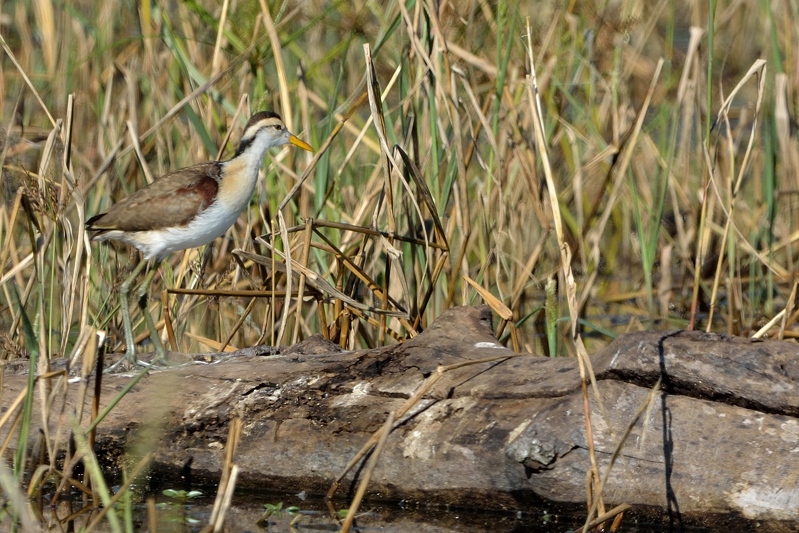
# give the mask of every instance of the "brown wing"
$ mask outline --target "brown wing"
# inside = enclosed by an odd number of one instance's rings
[[[116,230],[133,232],[183,226],[212,203],[217,194],[221,167],[220,162],[208,162],[181,169],[165,175],[121,201],[113,205],[108,211],[90,218],[86,223],[87,230],[102,232]]]

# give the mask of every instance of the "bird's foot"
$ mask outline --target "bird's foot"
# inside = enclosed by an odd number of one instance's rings
[[[104,370],[104,373],[111,373],[141,369],[159,370],[169,367],[169,363],[166,359],[166,354],[156,354],[151,361],[147,361],[137,358],[135,353],[128,352],[125,356],[120,359]]]

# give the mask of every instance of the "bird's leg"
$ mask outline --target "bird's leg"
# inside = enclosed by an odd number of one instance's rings
[[[155,261],[145,278],[144,282],[138,287],[137,296],[138,302],[148,329],[155,349],[156,355],[152,362],[155,364],[161,364],[166,362],[166,353],[152,317],[147,306],[148,293],[160,261]]]
[[[126,360],[132,364],[136,364],[135,348],[134,339],[128,301],[128,296],[130,292],[131,286],[148,262],[145,258],[141,260],[125,280],[120,287],[120,304],[123,317],[123,323],[126,340]]]

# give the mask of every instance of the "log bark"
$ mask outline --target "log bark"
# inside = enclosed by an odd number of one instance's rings
[[[517,355],[495,342],[489,309],[464,307],[448,310],[417,338],[379,349],[343,353],[317,338],[274,356],[243,355],[151,373],[124,397],[98,429],[97,449],[108,465],[155,450],[157,471],[214,482],[219,478],[229,421],[236,416],[243,421],[243,434],[234,459],[241,469],[237,487],[323,494],[372,434],[442,365],[489,360],[447,371],[390,435],[371,482],[369,497],[399,500],[422,501],[498,509],[525,509],[542,501],[580,503],[586,501],[586,476],[590,465],[579,370],[576,359]],[[708,513],[727,521],[733,516],[777,525],[799,520],[799,349],[795,343],[744,339],[715,334],[676,331],[632,333],[621,337],[590,358],[600,394],[589,393],[594,446],[603,477],[628,430],[603,489],[605,501],[638,505],[675,524],[707,521]],[[130,375],[104,375],[102,401],[107,403],[129,381]],[[7,376],[3,391],[7,399],[25,386],[23,376]],[[356,471],[344,481],[352,484]]]

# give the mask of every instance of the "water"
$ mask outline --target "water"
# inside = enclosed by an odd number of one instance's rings
[[[522,512],[500,512],[477,509],[456,509],[439,506],[398,502],[367,502],[363,502],[351,530],[364,533],[377,532],[404,532],[423,533],[427,532],[514,533],[530,532],[553,533],[564,533],[581,530],[585,519],[578,505],[560,508],[548,507]],[[309,498],[299,495],[281,495],[267,492],[262,494],[249,493],[236,496],[226,515],[224,531],[237,532],[329,532],[340,530],[347,502],[343,500],[334,501],[330,506],[323,499]],[[209,493],[199,498],[183,502],[159,494],[155,495],[155,520],[158,532],[199,533],[210,521],[213,508],[213,493]],[[672,531],[706,532],[723,531],[727,533],[746,530],[726,527],[722,529],[700,528],[670,528],[666,525],[648,523],[633,515],[627,515],[618,531],[630,533],[637,532],[646,533]],[[135,531],[148,531],[150,518],[147,504],[143,502],[134,506],[133,518]],[[96,531],[109,531],[106,525]],[[268,504],[270,512],[264,507]]]

